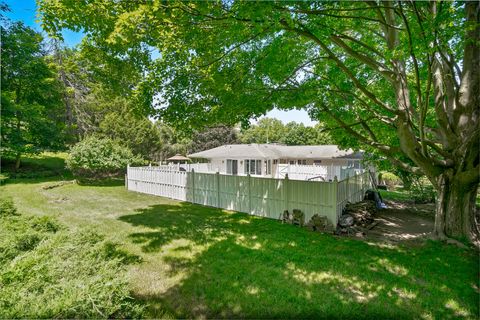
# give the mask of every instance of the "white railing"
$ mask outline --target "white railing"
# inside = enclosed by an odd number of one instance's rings
[[[309,165],[287,164],[278,164],[274,176],[276,178],[284,178],[288,174],[289,179],[300,180],[334,181],[335,177],[340,180],[346,179],[347,175],[351,176],[355,174],[359,174],[364,172],[364,170],[360,169],[351,168],[343,166],[335,165]]]
[[[244,176],[240,176],[173,170],[169,167],[129,167],[127,171],[126,184],[128,190],[171,198],[209,206],[227,209],[275,219],[279,219],[284,210],[300,209],[305,213],[305,221],[307,221],[315,214],[326,216],[335,226],[346,203],[361,200],[368,186],[368,172],[339,182],[335,180],[331,182],[308,181],[292,180],[287,177],[283,179]]]

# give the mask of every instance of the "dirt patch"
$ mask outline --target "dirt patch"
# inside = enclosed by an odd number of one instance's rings
[[[390,201],[386,203],[389,208],[378,211],[375,219],[378,223],[373,229],[368,232],[366,238],[390,242],[410,241],[426,239],[430,236],[434,226],[434,204],[418,204],[395,202]]]

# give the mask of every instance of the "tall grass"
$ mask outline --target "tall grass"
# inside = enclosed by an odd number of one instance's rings
[[[80,230],[72,231],[61,225],[54,219],[47,217],[38,217],[34,218],[21,215],[16,214],[0,214],[0,296],[0,318],[83,318],[140,317],[144,310],[130,296],[125,268],[125,264],[137,260],[137,258],[117,248],[115,244],[106,240],[101,236],[93,232]],[[0,200],[0,204],[8,203],[8,200]]]

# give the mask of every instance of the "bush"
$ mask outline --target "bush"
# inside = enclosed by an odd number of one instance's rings
[[[414,201],[416,203],[431,203],[435,202],[436,195],[436,191],[432,185],[423,181],[419,181],[419,182],[413,184],[409,192],[411,197]]]
[[[399,177],[392,173],[388,172],[382,172],[379,177],[379,180],[389,187],[390,188],[392,188],[401,184],[401,180]]]
[[[57,232],[61,228],[59,223],[58,223],[56,219],[48,216],[44,216],[40,217],[35,217],[31,223],[32,228],[37,231],[44,232],[49,232],[53,233]]]
[[[37,234],[33,233],[28,233],[30,234],[25,234],[19,237],[15,245],[15,249],[19,251],[28,251],[33,249],[40,243],[41,239]]]
[[[129,163],[135,165],[144,162],[139,158],[134,156],[130,149],[122,146],[110,139],[106,138],[100,138],[91,136],[78,143],[72,148],[67,162],[67,166],[73,173],[76,177],[95,178],[102,178],[122,175]]]
[[[3,216],[7,216],[16,215],[17,213],[17,211],[12,199],[8,198],[0,198],[0,217]]]
[[[143,314],[143,308],[130,297],[126,268],[126,264],[140,260],[139,258],[118,247],[117,244],[107,241],[99,234],[83,230],[70,231],[66,228],[57,224],[59,231],[53,234],[50,229],[55,220],[50,218],[34,218],[33,224],[31,216],[5,216],[0,225],[0,275],[0,319],[7,318],[140,318]],[[43,227],[37,232],[38,225]]]

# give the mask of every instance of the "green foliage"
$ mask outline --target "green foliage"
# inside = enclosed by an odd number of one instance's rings
[[[416,203],[431,203],[435,202],[436,197],[437,193],[432,184],[424,179],[420,179],[422,180],[419,180],[414,183],[409,191],[409,193],[411,197],[414,201]]]
[[[164,160],[176,154],[180,154],[184,155],[188,153],[189,146],[192,142],[190,138],[186,136],[185,132],[180,129],[178,129],[163,122],[157,121],[155,125],[160,132],[161,142],[162,140],[162,146],[160,151],[158,154],[158,160]]]
[[[241,132],[240,139],[244,143],[279,143],[289,145],[316,145],[333,144],[333,141],[327,133],[323,132],[323,127],[320,123],[313,127],[308,127],[295,122],[290,122],[285,125],[278,119],[270,118],[263,118],[258,121],[258,123],[249,127]]]
[[[38,235],[34,233],[29,233],[31,234],[24,234],[19,237],[16,242],[14,248],[19,251],[28,251],[33,249],[40,243],[41,239]]]
[[[390,172],[382,172],[379,174],[379,178],[380,182],[386,184],[388,187],[393,188],[400,185],[401,183],[401,179],[397,176],[394,174]]]
[[[66,230],[53,234],[50,229],[34,228],[40,224],[31,224],[28,217],[3,218],[0,229],[2,236],[0,241],[0,318],[130,318],[139,317],[143,311],[130,297],[124,265],[130,261],[118,256],[104,254],[106,246],[111,251],[118,251],[115,244],[104,240],[100,235],[91,232],[79,231],[70,232]],[[54,220],[47,218],[37,218],[44,224],[47,220],[49,226]]]
[[[285,133],[285,128],[283,124],[280,120],[273,118],[263,118],[258,121],[256,125],[252,125],[247,129],[242,131],[240,138],[243,143],[281,143]]]
[[[62,176],[65,178],[71,177],[71,173],[65,168],[65,158],[67,157],[67,153],[51,152],[44,152],[36,155],[25,155],[21,157],[22,164],[20,168],[15,171],[15,159],[7,158],[2,158],[1,160],[2,172],[5,174],[6,178],[31,179],[35,179],[48,178]]]
[[[12,199],[10,198],[6,198],[2,197],[1,199],[0,197],[0,217],[5,216],[17,215],[17,210]]]
[[[189,147],[189,153],[192,153],[214,148],[220,146],[230,144],[234,144],[239,143],[236,130],[227,126],[221,125],[214,127],[209,127],[202,130],[198,130],[193,133]]]
[[[154,160],[157,155],[160,151],[162,147],[162,143],[160,133],[158,129],[148,118],[135,115],[130,111],[128,109],[128,105],[125,105],[122,111],[109,113],[100,124],[99,129],[100,135],[117,141],[120,144],[128,148],[136,155],[149,160]]]
[[[60,230],[61,226],[57,220],[49,216],[42,216],[40,217],[36,217],[32,219],[31,224],[32,229],[33,229],[39,232],[49,232],[54,233]]]
[[[62,88],[56,76],[55,66],[48,63],[43,45],[41,34],[19,22],[1,28],[2,37],[1,48],[2,55],[1,74],[1,146],[0,150],[3,156],[11,157],[18,161],[21,154],[28,153],[36,153],[46,149],[61,149],[64,145],[64,123],[61,99]],[[16,168],[21,164],[17,161]]]
[[[134,165],[142,163],[142,160],[134,155],[127,147],[120,146],[117,142],[107,138],[99,138],[94,136],[90,136],[78,143],[71,149],[69,157],[66,163],[68,168],[72,171],[75,176],[87,178],[102,178],[110,176],[117,176],[125,172],[128,164]]]

